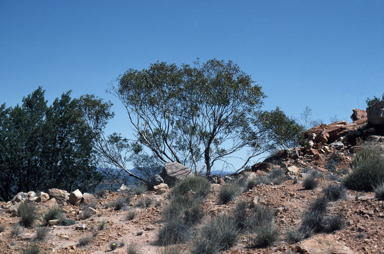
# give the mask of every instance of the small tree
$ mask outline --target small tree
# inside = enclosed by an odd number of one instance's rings
[[[225,161],[227,157],[247,147],[249,152],[244,164],[237,169],[242,169],[251,159],[271,149],[271,141],[265,135],[271,131],[268,127],[274,128],[275,138],[283,145],[291,145],[286,141],[275,136],[293,132],[284,130],[284,127],[277,127],[275,123],[258,122],[262,100],[265,96],[260,87],[253,81],[249,75],[240,70],[239,66],[230,61],[226,62],[214,59],[202,64],[195,62],[195,66],[183,65],[179,67],[174,64],[158,62],[141,71],[131,69],[118,78],[118,87],[111,86],[109,91],[119,99],[125,107],[135,135],[138,141],[138,145],[143,145],[151,151],[158,164],[162,164],[168,161],[177,162],[190,167],[197,173],[206,170],[206,175],[210,175],[214,163],[221,160]],[[283,116],[280,110],[263,115],[264,119],[273,118],[275,114],[280,115],[275,117],[283,120],[285,126],[290,126],[291,119]]]
[[[367,98],[366,103],[367,103],[367,107],[369,107],[373,105],[378,102],[380,102],[380,99],[375,96],[374,97],[373,99]],[[383,97],[384,99],[384,95],[383,93]]]

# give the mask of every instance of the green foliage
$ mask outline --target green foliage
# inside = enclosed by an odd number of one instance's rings
[[[246,211],[247,206],[247,202],[243,200],[239,200],[241,201],[238,201],[235,208],[233,212],[234,216],[234,219],[237,229],[242,230],[247,228],[248,227],[247,220],[247,209]]]
[[[20,217],[20,219],[19,223],[21,226],[28,227],[32,227],[37,219],[39,219],[40,215],[38,213],[38,209],[34,204],[28,203],[21,203],[18,208],[18,217]]]
[[[375,199],[376,198],[379,200],[384,200],[384,181],[378,185],[374,188],[375,195]]]
[[[233,201],[242,191],[242,187],[236,182],[232,182],[234,183],[229,183],[221,186],[218,196],[219,202],[221,204],[226,204],[231,201]]]
[[[159,231],[157,235],[157,243],[162,246],[166,246],[172,244],[179,244],[184,243],[189,240],[191,236],[191,232],[189,226],[186,225],[182,222],[178,220],[173,220],[175,221],[170,221],[162,227]]]
[[[353,171],[344,178],[342,182],[345,187],[349,189],[360,191],[373,191],[374,187],[378,185],[384,181],[384,158],[380,156],[380,153],[374,150],[363,150],[358,152],[355,157],[351,164]]]
[[[248,229],[253,230],[258,229],[256,228],[261,227],[272,224],[274,220],[274,214],[273,210],[266,206],[260,205],[256,205],[253,209],[249,218],[246,224]]]
[[[138,247],[136,243],[132,243],[132,241],[127,247],[127,254],[139,254],[140,252]]]
[[[331,233],[337,230],[343,229],[345,226],[345,222],[341,214],[339,214],[339,215],[327,217],[325,220],[325,227],[324,231],[328,233]]]
[[[284,235],[286,236],[285,239],[288,243],[293,244],[299,242],[303,239],[305,235],[304,234],[301,230],[295,229],[289,231]]]
[[[211,186],[210,182],[205,178],[200,176],[195,176],[193,177],[189,177],[183,180],[178,182],[171,190],[169,194],[170,198],[172,198],[176,196],[182,196],[192,191],[192,195],[196,198],[204,198],[209,194]]]
[[[30,190],[45,190],[53,186],[70,191],[78,188],[87,192],[103,178],[96,170],[96,163],[92,144],[95,132],[83,120],[83,114],[79,108],[79,100],[70,98],[70,92],[64,93],[49,106],[44,98],[44,90],[40,87],[31,94],[23,98],[22,105],[6,108],[4,103],[0,108],[0,199],[9,200],[18,192],[26,192]]]
[[[366,103],[368,108],[369,107],[373,105],[378,102],[380,102],[380,99],[375,96],[374,97],[373,99],[367,98]],[[384,94],[383,95],[384,97]]]
[[[274,224],[270,224],[268,225],[264,225],[260,227],[259,227],[255,230],[256,234],[255,238],[251,240],[251,246],[254,247],[262,248],[270,246],[279,239],[279,230]]]
[[[126,213],[126,218],[127,220],[131,220],[135,218],[137,211],[133,209],[132,210],[128,210],[127,215]]]
[[[135,206],[145,208],[149,207],[153,202],[153,201],[154,200],[149,197],[144,197],[139,200],[138,201],[135,205]]]
[[[346,198],[346,191],[344,186],[343,185],[335,184],[329,184],[327,188],[323,189],[324,196],[329,200],[332,201],[337,201],[337,200]]]
[[[192,226],[200,222],[204,216],[204,214],[200,206],[200,205],[197,204],[192,207],[184,211],[184,216],[183,220],[184,224],[191,226]]]
[[[198,172],[201,164],[205,165],[206,174],[210,175],[212,167],[214,163],[245,147],[252,147],[251,157],[256,156],[262,150],[261,146],[253,146],[258,140],[263,138],[251,121],[262,104],[263,94],[260,86],[256,85],[249,75],[240,70],[238,66],[231,61],[225,62],[214,59],[202,64],[198,63],[193,67],[186,65],[178,66],[161,62],[150,65],[149,69],[138,70],[130,69],[123,75],[119,77],[117,87],[111,86],[110,92],[117,96],[125,106],[136,136],[140,144],[149,148],[158,161],[162,163],[169,161],[178,162],[191,168]],[[232,147],[224,148],[224,143],[230,140],[234,141]]]

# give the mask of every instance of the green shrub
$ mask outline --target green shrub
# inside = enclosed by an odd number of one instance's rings
[[[113,207],[115,211],[121,210],[125,208],[127,204],[126,203],[126,198],[122,197],[120,198],[116,199],[118,200],[113,201],[107,205],[109,206],[107,207]]]
[[[346,198],[346,191],[344,186],[343,185],[335,184],[329,184],[327,188],[323,189],[323,193],[326,198],[331,201],[337,201],[337,200]]]
[[[246,210],[247,206],[247,202],[243,200],[239,201],[238,201],[235,208],[233,212],[234,216],[234,219],[237,229],[242,230],[247,228],[248,227],[247,220],[247,212]]]
[[[322,213],[322,214],[326,213],[326,209],[328,205],[329,200],[324,196],[318,198],[310,204],[309,208],[309,212],[315,212]]]
[[[250,218],[249,218],[247,222],[247,226],[250,230],[254,230],[255,228],[260,227],[267,225],[270,225],[274,220],[274,214],[273,210],[266,206],[258,205],[256,205],[251,212]]]
[[[80,238],[79,241],[79,246],[83,247],[89,245],[92,241],[92,237],[88,236],[86,237]]]
[[[157,251],[156,254],[182,254],[182,251],[179,246],[167,246],[163,248],[162,249]]]
[[[48,224],[50,220],[61,219],[63,215],[63,211],[57,206],[54,206],[50,208],[43,216],[44,225],[48,225]]]
[[[345,225],[345,223],[341,214],[339,214],[339,215],[327,217],[325,220],[325,226],[324,231],[328,233],[331,233],[337,230],[343,229]]]
[[[136,243],[132,243],[128,244],[126,251],[127,251],[127,254],[138,254],[140,253]]]
[[[240,185],[236,183],[232,183],[230,184],[226,184],[221,186],[218,196],[220,205],[221,204],[226,204],[231,201],[232,201],[240,194],[242,190]]]
[[[139,200],[138,201],[135,205],[137,207],[147,208],[148,207],[153,203],[153,200],[149,197],[144,197]]]
[[[304,234],[301,230],[295,229],[289,231],[284,235],[286,236],[285,239],[289,244],[293,244],[299,242],[303,239],[305,235]]]
[[[109,192],[110,191],[103,189],[99,189],[101,190],[97,190],[95,193],[96,196],[100,198],[106,198],[108,196]]]
[[[255,176],[257,177],[252,178],[247,180],[246,185],[246,190],[250,190],[264,182],[262,177]]]
[[[21,253],[24,254],[38,254],[40,253],[40,249],[38,245],[34,244],[35,245],[30,246],[25,249],[23,249]]]
[[[19,223],[21,226],[28,227],[32,227],[37,219],[39,218],[38,209],[36,206],[30,203],[23,203],[19,205],[18,210],[18,217],[20,217],[20,219]]]
[[[196,205],[191,208],[185,210],[184,212],[184,216],[183,218],[184,224],[191,226],[192,226],[200,222],[204,216],[204,214],[200,206],[201,205]]]
[[[189,177],[177,183],[176,184],[171,190],[169,194],[169,198],[174,198],[176,196],[182,196],[188,193],[192,194],[193,198],[204,198],[209,194],[211,186],[210,182],[205,177],[199,176],[192,176],[194,177]]]
[[[101,221],[98,225],[98,230],[104,230],[105,228],[105,221]]]
[[[41,241],[45,240],[45,239],[50,231],[50,229],[46,227],[44,227],[37,229],[36,234],[36,236],[32,239],[35,241]]]
[[[162,246],[166,246],[172,244],[178,244],[187,242],[190,238],[191,236],[191,232],[189,227],[180,221],[179,220],[175,220],[169,222],[162,227],[159,231],[157,235],[157,243]]]
[[[310,175],[306,177],[303,181],[303,188],[307,190],[309,190],[313,189],[317,187],[319,183],[314,176]]]
[[[266,177],[268,180],[268,182],[270,182],[274,184],[274,185],[278,185],[282,183],[284,181],[285,177],[285,173],[282,169],[274,168],[272,170]]]
[[[324,213],[317,211],[308,211],[304,216],[300,230],[304,235],[305,237],[309,237],[314,233],[318,233],[324,230]]]
[[[382,158],[378,152],[370,150],[361,150],[356,156],[352,163],[353,167],[353,171],[344,178],[342,182],[344,186],[350,189],[361,191],[372,191],[374,187],[378,185],[384,181],[384,158]]]
[[[141,182],[140,182],[136,184],[134,190],[134,194],[139,195],[141,195],[147,192],[148,190],[148,188],[146,184]]]
[[[240,231],[236,230],[236,226],[233,219],[228,216],[223,215],[218,217],[214,218],[206,224],[206,226],[202,228],[199,240],[195,244],[194,248],[191,253],[215,253],[222,250],[226,250],[233,246],[237,243]]]
[[[377,185],[374,189],[375,194],[375,198],[377,198],[379,200],[384,200],[384,180],[381,184]]]
[[[270,246],[279,239],[279,231],[277,227],[273,224],[266,224],[260,227],[259,227],[255,230],[256,232],[256,238],[252,239],[251,242],[251,246],[254,247],[262,248]]]

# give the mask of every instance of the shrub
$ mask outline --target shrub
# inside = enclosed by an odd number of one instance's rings
[[[211,186],[210,182],[205,178],[201,176],[196,176],[192,177],[189,177],[177,183],[176,184],[171,190],[169,194],[169,198],[174,198],[176,196],[182,196],[188,193],[192,193],[193,194],[193,198],[197,198],[199,199],[204,198],[209,194]]]
[[[99,223],[98,226],[98,230],[104,230],[105,228],[105,221],[103,221]]]
[[[252,211],[247,223],[247,227],[252,230],[258,227],[261,227],[266,225],[270,225],[274,220],[274,212],[268,207],[260,205],[256,205]]]
[[[158,233],[157,238],[157,243],[162,246],[165,246],[171,244],[177,244],[184,243],[189,240],[191,236],[191,232],[189,227],[180,221],[178,220],[174,220],[176,221],[171,221],[166,224],[162,227]]]
[[[103,189],[99,189],[101,190],[97,190],[95,193],[97,197],[102,198],[106,198],[108,196],[109,192],[110,191]]]
[[[235,229],[235,224],[232,218],[224,215],[214,218],[206,224],[206,226],[202,229],[199,240],[197,241],[194,250],[190,253],[216,253],[217,251],[226,250],[233,246],[237,243],[239,235],[239,231]]]
[[[266,224],[256,229],[256,233],[257,235],[255,239],[252,239],[251,244],[254,248],[255,247],[261,248],[270,246],[279,239],[279,231],[277,227],[275,225],[271,224]]]
[[[139,195],[146,193],[148,189],[146,184],[141,182],[140,182],[136,184],[134,190],[134,194]]]
[[[82,247],[87,245],[91,243],[92,242],[92,238],[89,236],[85,237],[84,237],[80,239],[79,240],[79,246],[80,246]]]
[[[11,235],[14,236],[19,236],[24,230],[24,228],[18,224],[17,224],[13,226],[11,230]]]
[[[234,216],[234,219],[237,229],[242,230],[247,228],[247,212],[246,210],[247,206],[247,202],[243,200],[237,202],[236,206],[233,212]]]
[[[323,189],[323,193],[326,198],[331,201],[337,201],[337,200],[346,198],[346,191],[344,186],[343,185],[335,184],[329,184],[327,188]]]
[[[33,240],[36,241],[41,241],[45,240],[45,239],[50,231],[50,229],[46,227],[44,227],[37,229],[36,234],[36,235]]]
[[[127,213],[126,218],[127,220],[131,220],[135,218],[136,214],[136,210],[132,209],[133,210],[129,210]]]
[[[75,220],[67,219],[63,218],[65,219],[61,219],[60,221],[60,225],[64,226],[68,226],[76,224],[76,221]]]
[[[362,159],[355,163],[355,167],[352,172],[345,177],[342,182],[344,186],[350,189],[361,191],[372,191],[374,187],[378,185],[384,181],[384,158],[377,158],[373,157],[372,160],[362,161]]]
[[[140,253],[136,243],[130,243],[127,247],[127,254],[138,254]]]
[[[23,249],[21,253],[24,254],[38,254],[40,253],[40,249],[38,245],[34,244],[35,245],[30,246],[25,249]]]
[[[375,198],[377,198],[379,200],[384,200],[384,180],[381,184],[377,185],[374,189],[375,194]]]
[[[371,149],[365,149],[356,153],[355,157],[351,163],[350,166],[354,169],[356,169],[363,165],[367,164],[365,163],[371,161],[376,161],[381,159],[381,156],[379,151]]]
[[[343,229],[345,225],[345,223],[341,214],[340,214],[336,216],[327,217],[325,220],[325,227],[324,231],[328,233],[331,233],[337,230]]]
[[[91,209],[87,206],[84,206],[82,210],[82,215],[81,213],[82,219],[87,219],[91,217],[92,217],[92,213]]]
[[[187,210],[193,208],[194,206],[198,206],[202,202],[201,198],[194,198],[196,199],[186,196],[174,196],[170,201],[169,205],[167,206],[163,209],[163,216],[166,221],[176,220],[177,219],[181,219],[186,209]]]
[[[255,178],[248,179],[246,183],[246,189],[248,190],[252,189],[257,186],[261,184],[262,182],[263,184],[263,178],[259,177],[253,177]]]
[[[181,254],[182,252],[182,251],[179,246],[167,246],[162,249],[156,252],[158,254]]]
[[[135,205],[137,207],[147,208],[148,207],[153,203],[153,200],[149,197],[144,197],[139,200],[138,201]]]
[[[326,213],[326,210],[329,200],[324,196],[318,198],[310,204],[309,208],[309,212],[315,212],[322,213],[322,214]]]
[[[3,232],[4,232],[5,228],[5,226],[1,224],[0,225],[0,233]]]
[[[303,188],[308,190],[316,188],[318,186],[318,182],[314,176],[310,175],[306,177],[303,182]]]
[[[219,198],[219,203],[224,204],[226,204],[231,201],[235,199],[241,192],[241,187],[236,183],[232,183],[230,184],[226,184],[221,186],[218,196]]]
[[[118,243],[114,241],[113,240],[110,244],[110,248],[111,250],[115,250],[118,246]]]
[[[47,213],[46,212],[43,216],[44,225],[48,225],[48,224],[50,220],[61,219],[63,215],[63,213],[61,209],[57,206],[54,206],[50,208]]]
[[[295,229],[294,230],[288,231],[286,234],[285,240],[290,244],[293,244],[299,242],[303,239],[305,235],[304,234],[301,230]]]
[[[268,180],[274,184],[274,185],[278,185],[282,183],[283,182],[285,178],[285,174],[283,170],[277,168],[273,168],[271,172],[267,175]]]
[[[184,216],[183,221],[184,219],[184,224],[191,226],[196,224],[200,222],[204,216],[204,214],[200,206],[201,205],[196,205],[184,211]]]
[[[324,174],[318,170],[317,169],[313,169],[310,171],[310,175],[314,177],[315,178],[324,179]]]
[[[19,205],[18,210],[18,215],[20,218],[19,224],[22,226],[27,227],[32,227],[35,222],[39,217],[38,210],[36,206],[30,203],[23,203]]]
[[[314,233],[318,233],[324,230],[324,226],[323,222],[324,218],[324,214],[318,211],[308,211],[304,216],[300,230],[304,235],[304,237],[308,237],[312,235]]]

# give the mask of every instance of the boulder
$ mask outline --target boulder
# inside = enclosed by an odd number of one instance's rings
[[[49,194],[45,193],[46,192],[42,192],[41,191],[40,196],[37,197],[36,202],[45,202],[50,199],[50,198]]]
[[[147,186],[149,190],[153,189],[153,186],[160,185],[158,184],[164,183],[164,182],[163,178],[159,175],[156,175],[152,176],[147,179],[148,183]]]
[[[271,156],[265,159],[263,162],[270,162],[279,161],[283,159],[286,159],[288,156],[288,154],[286,150],[284,149],[285,150],[281,150],[275,153]]]
[[[58,205],[58,203],[56,199],[55,198],[51,198],[51,199],[43,203],[43,206],[50,208],[57,207]]]
[[[153,188],[156,194],[162,194],[170,190],[169,189],[169,188],[167,184],[163,183],[160,184],[153,187]]]
[[[296,251],[300,253],[315,254],[334,253],[353,254],[354,252],[343,243],[339,242],[335,239],[334,235],[330,234],[325,234],[327,235],[316,235],[310,238],[304,240],[297,245]]]
[[[160,175],[168,186],[172,186],[178,181],[185,179],[185,178],[194,176],[192,170],[187,167],[176,162],[166,162],[165,166],[161,174]]]
[[[297,174],[300,170],[301,169],[295,166],[291,166],[286,169],[290,172],[292,173],[290,174]]]
[[[22,201],[28,199],[28,193],[22,192],[20,192],[16,194],[11,201],[13,202],[11,203],[17,203]]]
[[[73,205],[80,205],[81,199],[82,201],[82,196],[83,196],[81,192],[78,189],[74,191],[69,195],[69,202]]]
[[[259,170],[266,172],[268,172],[272,171],[272,170],[275,166],[274,164],[267,162],[259,162],[261,163],[257,163],[251,166],[251,171],[253,172],[257,172]]]
[[[315,139],[315,142],[318,143],[322,143],[326,144],[328,141],[329,135],[328,133],[325,129],[325,127],[323,130],[318,133]]]
[[[132,191],[130,190],[132,189],[124,184],[120,185],[122,186],[116,191],[119,193]]]
[[[384,127],[384,101],[380,101],[371,106],[367,108],[367,114],[368,122],[373,125],[383,125]]]
[[[84,193],[82,197],[82,201],[81,202],[86,205],[90,204],[94,202],[96,202],[96,198],[94,197],[95,196],[89,193]]]
[[[351,121],[356,121],[362,119],[367,119],[367,112],[364,110],[358,109],[354,109],[351,111],[353,111],[352,115],[349,117],[353,120]]]
[[[58,204],[62,205],[66,205],[69,198],[68,195],[67,191],[62,190],[54,188],[48,190],[48,193],[51,198],[55,198]]]

